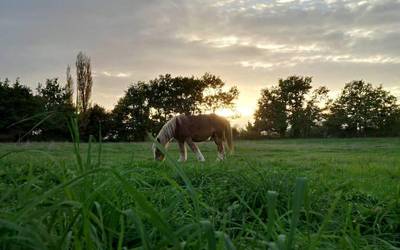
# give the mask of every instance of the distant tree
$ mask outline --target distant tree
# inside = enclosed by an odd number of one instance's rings
[[[304,109],[303,119],[301,123],[302,128],[301,129],[302,133],[301,133],[303,137],[309,137],[318,136],[316,137],[326,136],[326,131],[324,130],[323,123],[326,121],[328,114],[327,112],[331,104],[332,100],[328,96],[329,90],[324,86],[313,90],[311,98],[306,102],[306,106]]]
[[[202,101],[205,111],[210,111],[214,113],[221,108],[233,108],[234,102],[239,96],[239,92],[236,86],[232,87],[226,91],[223,90],[225,83],[218,77],[209,73],[205,73],[200,80],[204,86],[204,91],[203,89],[204,96]]]
[[[258,102],[257,109],[255,113],[255,121],[254,125],[256,129],[260,132],[265,131],[269,134],[273,133],[277,133],[283,137],[285,135],[288,125],[285,100],[283,100],[282,95],[280,89],[276,88],[272,88],[270,89],[263,89],[261,92],[261,96]]]
[[[135,84],[132,84],[125,93],[125,96],[120,99],[112,112],[113,126],[111,134],[111,138],[114,140],[131,141],[143,141],[147,137],[146,132],[151,128],[149,97],[148,95],[149,91],[149,86],[143,82],[139,82]]]
[[[288,120],[290,127],[291,136],[296,137],[300,137],[302,134],[302,129],[305,118],[304,115],[305,113],[303,108],[305,102],[306,96],[312,88],[311,83],[313,78],[309,77],[290,76],[286,79],[279,79],[279,87],[281,95],[282,100],[286,103],[286,108]]]
[[[71,70],[69,65],[67,66],[66,75],[66,92],[68,96],[68,100],[69,104],[73,105],[73,100],[74,86],[73,79],[71,75]]]
[[[244,128],[239,129],[239,133],[238,138],[241,139],[257,139],[261,138],[261,134],[259,130],[250,122],[248,122]]]
[[[279,80],[278,86],[265,89],[262,90],[255,114],[255,127],[260,131],[264,131],[266,135],[270,135],[278,133],[281,137],[285,135],[288,130],[290,137],[306,137],[317,134],[321,135],[321,129],[325,118],[326,109],[330,102],[328,96],[328,88],[322,87],[316,89],[310,94],[312,78],[308,77],[291,76],[287,78]]]
[[[167,120],[172,116],[179,114],[196,114],[222,107],[231,107],[233,104],[233,100],[237,98],[238,92],[236,88],[232,88],[227,91],[223,91],[224,83],[217,77],[207,74],[201,78],[189,77],[172,77],[168,73],[152,80],[147,83],[143,82],[139,82],[130,86],[124,97],[120,99],[113,111],[113,120],[115,125],[113,130],[114,138],[125,140],[143,140],[147,137],[146,132],[156,133]]]
[[[49,140],[67,140],[71,137],[67,125],[67,121],[73,114],[74,108],[70,102],[70,95],[69,91],[66,86],[61,86],[56,77],[52,79],[47,79],[44,86],[39,83],[37,89],[38,96],[40,97],[43,107],[44,112],[48,112],[50,117],[43,122],[40,126],[40,132],[38,135],[39,138]]]
[[[149,105],[151,108],[151,119],[155,122],[161,124],[163,123],[175,114],[184,114],[182,113],[191,114],[196,113],[200,111],[200,106],[203,95],[203,84],[199,80],[192,77],[172,77],[168,74],[164,75],[161,75],[147,84],[146,93],[144,93],[148,98]]]
[[[397,109],[397,111],[393,119],[393,123],[391,123],[388,127],[387,131],[387,135],[394,136],[400,136],[400,109]]]
[[[90,58],[81,52],[77,55],[76,64],[76,72],[77,76],[76,80],[77,84],[77,100],[76,105],[80,113],[86,112],[89,107],[90,103],[90,99],[91,95],[93,82],[91,72],[91,63]]]
[[[177,114],[193,114],[211,111],[214,112],[220,108],[232,108],[234,100],[237,99],[239,93],[236,87],[233,87],[226,91],[223,89],[225,84],[219,77],[206,73],[201,78],[187,77],[172,77],[169,74],[161,75],[157,78],[149,82],[150,90],[149,96],[151,105],[153,111],[152,114],[153,118],[158,119],[163,122],[171,116]]]
[[[84,113],[87,123],[85,127],[81,132],[81,139],[87,141],[91,135],[98,140],[100,135],[102,136],[101,141],[109,138],[111,130],[111,114],[107,112],[104,108],[96,104],[89,108],[86,113]]]
[[[392,127],[396,124],[397,115],[399,112],[399,107],[396,103],[396,97],[392,95],[387,91],[383,90],[382,86],[374,88],[371,83],[366,83],[363,81],[353,81],[346,84],[340,96],[333,104],[331,110],[331,114],[328,119],[327,123],[330,133],[334,134],[350,136],[359,136],[386,135],[387,131],[392,131]]]
[[[3,81],[0,80],[0,141],[14,141],[18,140],[25,135],[40,121],[41,117],[33,117],[36,115],[43,112],[42,103],[39,97],[33,95],[31,90],[28,87],[21,84],[18,78],[16,80],[14,84],[10,84],[10,82],[7,78]],[[32,136],[31,132],[28,136]]]
[[[67,88],[60,85],[57,78],[52,78],[54,79],[47,79],[45,85],[43,86],[40,82],[38,85],[37,90],[38,94],[42,99],[46,111],[51,111],[63,109],[66,104],[68,103],[69,97]]]

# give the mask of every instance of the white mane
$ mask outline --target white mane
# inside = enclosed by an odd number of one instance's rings
[[[161,144],[165,144],[169,142],[174,136],[175,131],[177,122],[177,116],[175,116],[166,123],[164,125],[161,129],[157,137],[160,141]]]

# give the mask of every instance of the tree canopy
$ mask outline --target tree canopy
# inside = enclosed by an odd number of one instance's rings
[[[277,133],[282,137],[286,136],[295,137],[326,136],[380,136],[399,135],[400,128],[399,124],[400,114],[400,110],[395,96],[384,90],[382,86],[374,87],[370,84],[363,81],[353,81],[346,84],[339,97],[334,101],[328,97],[329,91],[326,87],[320,87],[313,90],[311,85],[312,81],[311,77],[290,76],[286,79],[280,79],[278,85],[270,88],[263,89],[258,103],[258,107],[255,113],[255,120],[253,129],[264,132],[268,135]]]
[[[232,107],[234,101],[238,96],[238,91],[236,86],[224,91],[225,83],[218,77],[207,73],[200,78],[190,77],[172,77],[170,74],[162,75],[148,82],[138,82],[131,85],[120,100],[112,112],[115,126],[114,133],[111,137],[120,140],[143,140],[147,137],[146,132],[154,133],[158,131],[164,123],[174,115],[181,114],[197,114],[209,111],[210,112],[223,107]]]
[[[207,73],[200,77],[173,76],[166,74],[145,82],[141,80],[130,85],[113,109],[109,111],[96,104],[89,106],[92,80],[80,86],[77,77],[77,102],[73,102],[74,83],[69,66],[65,83],[60,82],[58,78],[47,79],[43,84],[39,83],[35,91],[20,83],[18,78],[12,84],[8,79],[0,80],[0,141],[16,141],[21,139],[36,140],[69,140],[70,136],[66,121],[74,116],[79,121],[80,139],[87,141],[92,134],[97,140],[122,141],[144,141],[147,137],[147,133],[157,133],[165,122],[173,116],[179,114],[196,114],[214,112],[221,108],[233,108],[239,92],[236,87],[228,88],[222,79],[214,75]],[[265,136],[272,137],[388,136],[400,136],[400,108],[395,97],[380,86],[375,87],[371,84],[360,80],[347,83],[336,100],[329,99],[329,91],[325,86],[313,88],[311,76],[291,76],[279,80],[275,86],[262,89],[254,116],[254,122],[249,122],[245,128],[235,129],[235,136],[240,138],[255,139]],[[84,74],[90,73],[90,68],[84,68]],[[83,61],[90,64],[87,57]]]
[[[268,134],[278,133],[281,136],[285,136],[288,131],[291,137],[307,137],[312,135],[315,128],[321,125],[324,118],[323,112],[326,108],[320,107],[327,104],[328,100],[327,96],[329,91],[326,87],[321,87],[316,89],[310,93],[311,89],[312,77],[291,76],[286,79],[280,79],[278,85],[273,87],[262,90],[257,109],[255,113],[255,128],[260,131],[264,131]]]
[[[372,84],[361,81],[353,81],[346,84],[339,97],[333,104],[331,108],[331,113],[327,122],[327,126],[329,127],[331,133],[339,135],[352,136],[386,135],[395,132],[395,126],[399,116],[399,107],[396,103],[396,97],[392,95],[387,91],[383,90],[382,86],[377,87],[373,87]]]
[[[24,122],[20,122],[34,115],[42,112],[43,108],[40,97],[34,95],[30,89],[20,83],[18,78],[13,85],[7,78],[3,81],[0,80],[0,140],[5,141],[15,141],[17,140],[32,128],[37,121],[36,119],[31,119]]]

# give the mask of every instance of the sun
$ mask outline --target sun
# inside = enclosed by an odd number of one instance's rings
[[[237,116],[244,117],[251,117],[254,112],[253,108],[248,106],[239,106],[234,109],[224,108],[219,109],[214,112],[218,115],[226,117],[239,117]]]
[[[224,108],[216,110],[215,114],[216,113],[218,115],[226,117],[230,117],[235,115],[235,111],[231,109]]]
[[[254,114],[255,108],[251,106],[239,106],[237,109],[239,113],[243,116],[247,116],[245,117],[252,116]]]

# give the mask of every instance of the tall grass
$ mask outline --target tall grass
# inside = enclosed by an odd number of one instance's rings
[[[7,249],[281,249],[358,249],[362,248],[393,249],[399,245],[400,213],[399,201],[381,203],[361,194],[345,193],[340,190],[328,190],[317,189],[318,181],[298,177],[285,171],[273,172],[248,165],[238,166],[237,162],[230,160],[221,163],[193,164],[179,164],[168,155],[165,163],[145,162],[121,165],[103,165],[102,142],[95,143],[93,137],[82,147],[79,136],[78,124],[72,119],[69,125],[73,142],[73,158],[64,161],[50,158],[40,164],[16,161],[12,158],[25,152],[8,152],[0,157],[0,249]],[[362,210],[357,205],[360,200],[373,209]]]

